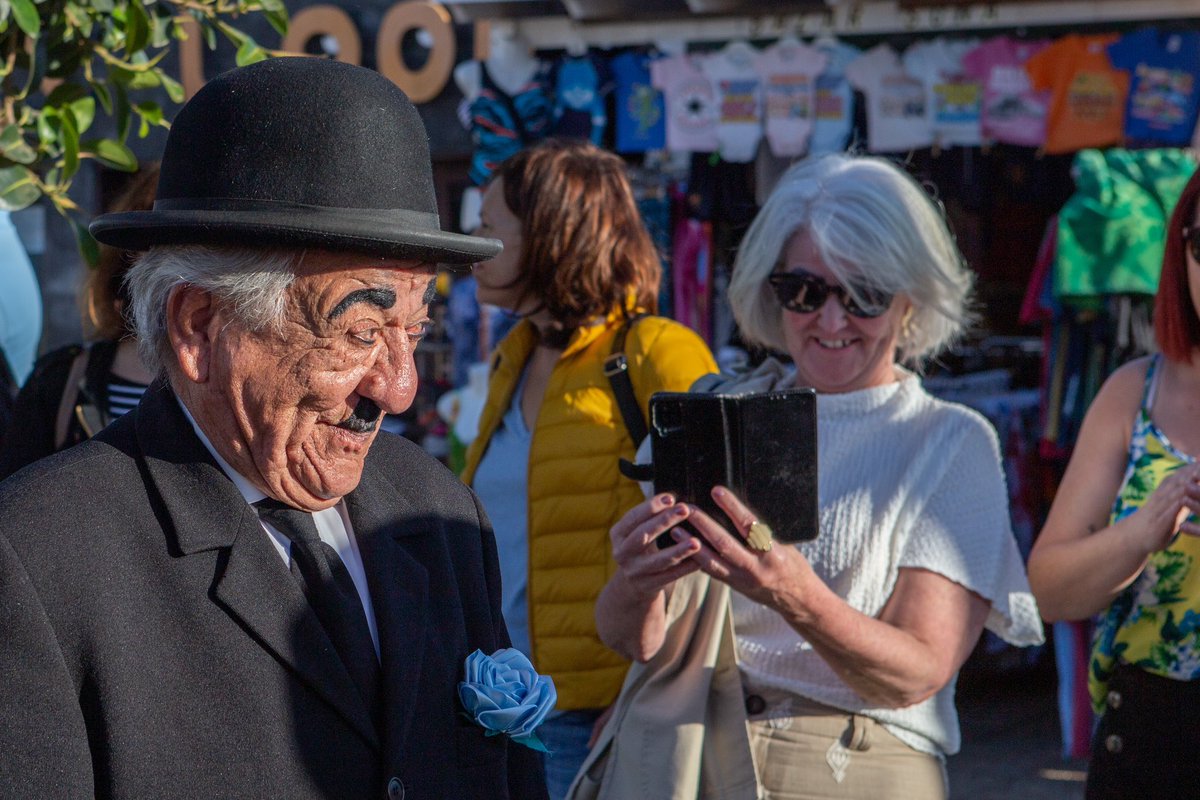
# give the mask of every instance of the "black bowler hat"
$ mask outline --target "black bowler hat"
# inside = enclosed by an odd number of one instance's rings
[[[154,209],[101,215],[89,227],[98,241],[120,248],[138,250],[162,244],[225,244],[247,246],[313,247],[457,265],[489,259],[501,251],[500,241],[442,231],[438,217],[426,131],[413,103],[390,80],[372,70],[325,59],[284,56],[226,72],[209,82],[180,110],[168,134]]]

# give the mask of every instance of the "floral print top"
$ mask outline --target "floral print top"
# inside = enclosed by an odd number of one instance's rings
[[[1092,645],[1092,655],[1089,671],[1089,693],[1096,713],[1104,713],[1108,681],[1118,662],[1133,665],[1157,675],[1180,680],[1200,679],[1200,567],[1195,565],[1200,556],[1200,537],[1179,534],[1167,548],[1152,554],[1141,574],[1098,618]],[[1163,478],[1195,459],[1177,450],[1152,422],[1150,414],[1161,356],[1154,356],[1148,369],[1142,405],[1135,420],[1125,475],[1110,515],[1110,525],[1140,509]]]

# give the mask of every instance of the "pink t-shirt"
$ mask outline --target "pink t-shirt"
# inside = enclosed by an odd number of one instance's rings
[[[826,66],[827,54],[791,38],[781,40],[764,50],[759,60],[764,85],[765,131],[772,154],[782,158],[800,156],[807,151],[815,117],[815,82]]]
[[[963,61],[963,71],[983,83],[982,133],[987,140],[1030,147],[1041,146],[1045,140],[1047,111],[1050,95],[1049,91],[1038,92],[1033,90],[1024,63],[1050,44],[1048,40],[1022,40],[1000,35],[987,41],[965,54]]]
[[[652,85],[663,93],[666,112],[666,145],[669,150],[689,152],[712,152],[717,150],[717,102],[712,83],[702,68],[702,56],[678,55],[653,61],[650,65]]]

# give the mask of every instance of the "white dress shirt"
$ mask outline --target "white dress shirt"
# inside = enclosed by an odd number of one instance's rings
[[[312,513],[320,539],[337,552],[353,580],[361,600],[377,656],[379,655],[379,638],[363,562],[354,534],[352,525],[343,498],[333,507]],[[180,405],[198,437],[225,473],[231,479],[249,505],[268,497],[227,463],[213,446],[181,399]],[[291,543],[287,536],[260,519],[260,524],[279,554],[285,566],[290,566],[290,553]]]

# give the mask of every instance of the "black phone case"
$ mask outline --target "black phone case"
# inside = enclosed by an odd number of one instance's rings
[[[713,502],[710,492],[715,485],[725,485],[747,504],[757,518],[770,525],[778,542],[810,541],[818,535],[816,394],[812,389],[803,388],[756,393],[734,394],[704,393],[656,393],[650,399],[650,431],[655,492],[670,492],[683,501],[698,506],[737,535],[740,531]],[[657,540],[660,547],[669,547],[673,540],[666,533]]]

